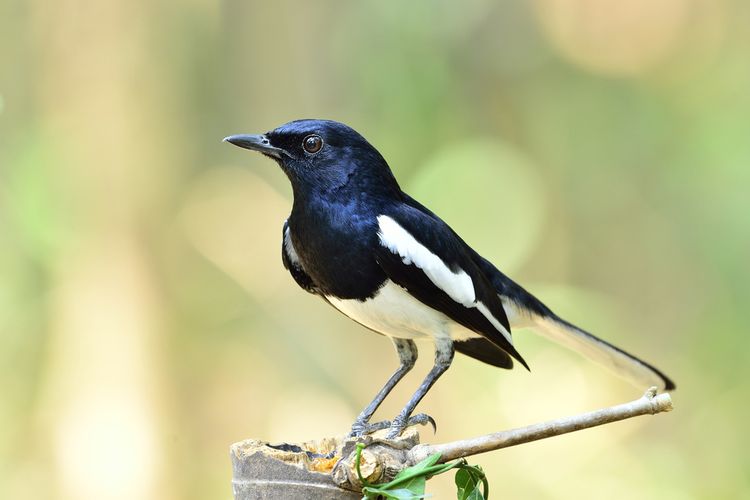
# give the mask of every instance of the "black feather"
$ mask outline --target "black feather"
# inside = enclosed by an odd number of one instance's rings
[[[458,341],[454,342],[454,347],[457,352],[466,355],[482,362],[499,368],[510,369],[513,367],[513,360],[507,353],[488,340],[483,338],[474,338],[463,341]]]

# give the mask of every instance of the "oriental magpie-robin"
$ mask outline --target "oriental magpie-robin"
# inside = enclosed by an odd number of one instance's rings
[[[361,435],[390,426],[389,437],[397,437],[407,425],[433,421],[425,414],[411,416],[416,406],[451,363],[455,351],[497,367],[511,369],[514,359],[528,369],[528,365],[513,345],[512,328],[532,327],[543,335],[607,367],[639,385],[675,389],[674,383],[657,368],[565,321],[475,251],[435,214],[402,191],[383,156],[358,133],[342,123],[324,120],[298,120],[261,135],[233,135],[223,140],[243,148],[258,151],[275,160],[290,180],[294,198],[291,214],[282,226],[282,262],[299,286],[317,295],[351,319],[376,332],[390,337],[398,354],[401,365],[355,421],[350,435]],[[435,347],[435,361],[432,369],[402,411],[390,422],[370,423],[370,417],[393,388],[414,365],[417,357],[416,339],[432,339]]]

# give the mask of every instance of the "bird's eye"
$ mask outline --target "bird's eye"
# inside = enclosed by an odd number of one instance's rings
[[[317,153],[321,149],[323,145],[323,141],[321,137],[315,134],[306,136],[303,140],[303,147],[305,151],[312,154]]]

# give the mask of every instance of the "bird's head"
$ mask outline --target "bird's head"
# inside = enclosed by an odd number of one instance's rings
[[[353,129],[341,123],[328,120],[298,120],[290,122],[264,134],[256,135],[234,135],[226,137],[224,141],[246,149],[257,151],[275,160],[290,179],[296,196],[302,194],[331,192],[348,186],[354,189],[374,193],[385,191],[398,190],[398,186],[386,162],[377,150],[363,137]]]

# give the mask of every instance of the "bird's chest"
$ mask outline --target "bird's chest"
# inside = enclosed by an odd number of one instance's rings
[[[349,211],[344,207],[323,207],[304,213],[292,213],[289,220],[289,227],[292,241],[302,267],[323,294],[346,299],[363,299],[372,296],[385,280],[385,275],[374,259],[373,246],[377,244],[377,228],[375,220]]]

